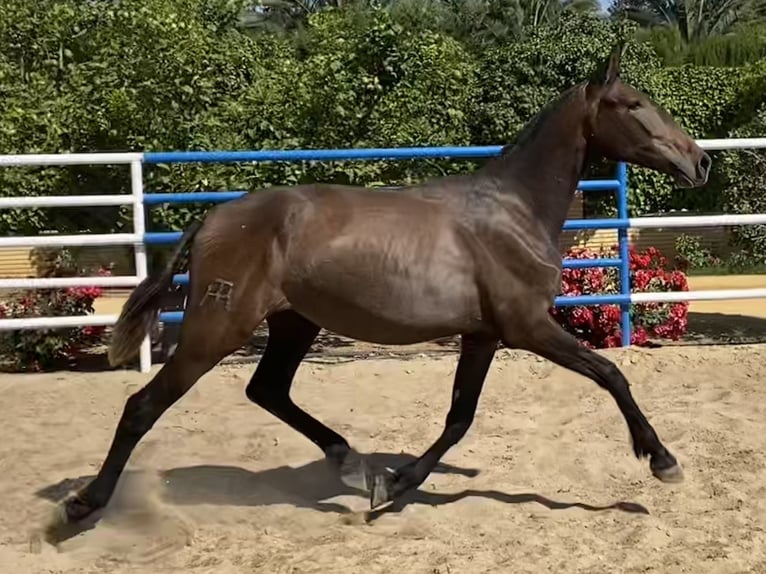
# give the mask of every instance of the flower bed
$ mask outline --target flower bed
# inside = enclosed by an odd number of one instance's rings
[[[592,348],[618,347],[621,343],[620,305],[558,307],[551,310],[551,314],[566,330],[574,335],[585,345]],[[677,340],[686,333],[688,304],[683,302],[667,303],[644,303],[631,305],[631,317],[632,325],[631,344],[646,345],[651,338]],[[670,269],[666,258],[653,246],[642,252],[630,248],[630,278],[631,292],[688,291],[687,275],[677,269]],[[588,269],[564,269],[562,273],[562,296],[609,294],[619,293],[619,268],[592,268]],[[573,247],[564,257],[578,259],[617,257],[616,248],[598,251]]]
[[[105,330],[104,326],[85,326],[72,328],[21,330],[0,333],[0,352],[4,358],[10,361],[14,370],[23,371],[38,371],[52,368],[57,362],[70,360],[82,349],[99,343]],[[10,317],[15,318],[49,316],[74,316],[92,314],[94,301],[102,295],[103,290],[99,287],[77,287],[64,289],[39,289],[27,291],[0,302],[0,318]],[[98,275],[109,275],[109,271],[101,270]]]

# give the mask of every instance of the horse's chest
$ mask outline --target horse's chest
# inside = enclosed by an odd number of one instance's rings
[[[533,241],[529,238],[508,234],[499,239],[485,243],[485,255],[482,259],[481,275],[487,291],[493,294],[493,299],[503,300],[506,305],[511,302],[523,309],[525,300],[544,298],[552,300],[560,290],[561,272],[561,256],[555,246],[546,241]]]

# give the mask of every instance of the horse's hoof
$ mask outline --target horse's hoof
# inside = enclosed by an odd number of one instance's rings
[[[680,465],[676,463],[675,465],[664,469],[652,469],[653,475],[661,481],[667,483],[681,483],[684,479],[684,474]]]
[[[65,523],[77,523],[89,517],[96,509],[86,502],[80,494],[74,494],[67,498],[62,505],[62,518]]]
[[[55,507],[53,514],[43,529],[43,538],[50,544],[55,545],[67,539],[93,527],[96,509],[84,501],[77,493],[69,497]]]
[[[327,452],[327,459],[335,466],[340,476],[341,481],[348,487],[368,493],[371,491],[373,484],[373,473],[366,461],[366,458],[350,448],[343,452],[333,453]]]
[[[340,467],[344,462],[351,451],[350,447],[344,444],[331,444],[325,451],[326,460],[333,466]]]
[[[654,476],[663,482],[670,483],[677,483],[683,481],[683,472],[675,457],[670,453],[665,451],[660,454],[652,456],[650,463],[651,470]]]
[[[394,486],[395,488],[396,475],[387,469],[381,473],[374,475],[372,487],[370,495],[370,509],[373,511],[380,510],[392,503],[395,497]]]
[[[372,467],[366,457],[349,448],[340,446],[334,446],[327,449],[326,458],[338,471],[342,482],[349,487],[367,493],[370,497],[370,506],[372,511],[379,510],[392,502],[395,496],[395,485],[397,477],[391,469]]]

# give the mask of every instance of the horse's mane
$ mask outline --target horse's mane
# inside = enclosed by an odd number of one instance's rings
[[[565,104],[570,102],[573,97],[577,94],[581,85],[579,84],[569,88],[560,94],[559,97],[551,101],[545,106],[527,122],[518,134],[513,142],[508,143],[503,146],[500,153],[501,156],[507,155],[517,146],[522,145],[536,135],[547,119],[561,108]]]

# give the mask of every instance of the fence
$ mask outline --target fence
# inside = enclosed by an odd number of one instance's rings
[[[59,288],[79,286],[134,287],[147,276],[147,245],[175,243],[181,237],[181,232],[148,232],[145,228],[145,208],[154,205],[205,202],[218,203],[238,198],[247,192],[145,193],[143,183],[143,164],[260,162],[269,161],[333,161],[456,158],[484,158],[499,154],[501,146],[323,150],[186,152],[0,155],[0,166],[128,165],[131,177],[131,193],[93,196],[15,197],[0,198],[0,209],[50,207],[129,205],[133,207],[133,233],[78,235],[49,235],[0,238],[0,247],[53,247],[99,245],[133,245],[135,257],[135,275],[114,277],[89,277],[0,279],[0,289]],[[620,270],[620,294],[564,296],[555,299],[556,306],[617,304],[621,306],[622,344],[629,345],[631,334],[629,308],[631,303],[758,298],[766,297],[766,288],[652,293],[631,293],[629,278],[628,229],[633,228],[766,224],[766,214],[675,217],[629,218],[627,196],[628,185],[626,164],[619,164],[614,179],[580,181],[577,188],[582,191],[613,190],[617,197],[617,218],[566,220],[563,230],[614,229],[618,231],[618,257],[609,259],[563,260],[563,268],[616,267]],[[51,328],[115,324],[117,315],[91,315],[87,316],[16,318],[0,318],[0,330]],[[753,139],[701,140],[698,145],[708,150],[766,148],[766,138]],[[149,372],[151,365],[151,347],[148,333],[141,346],[139,361],[141,372]],[[182,320],[183,312],[160,313],[159,321],[166,323],[176,323]],[[188,275],[175,275],[174,284],[188,283]]]

